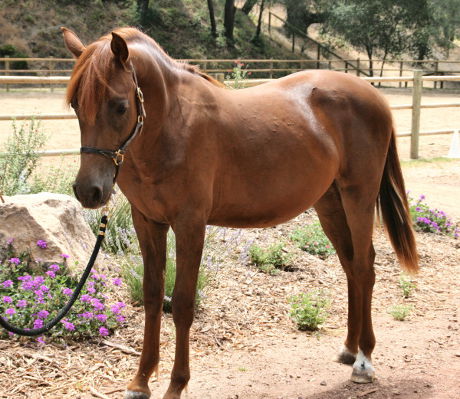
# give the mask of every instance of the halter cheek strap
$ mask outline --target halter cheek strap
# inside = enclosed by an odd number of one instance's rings
[[[135,92],[136,90],[135,100],[136,98],[137,122],[130,134],[116,151],[84,146],[80,148],[80,153],[89,153],[102,155],[113,160],[115,167],[114,184],[118,176],[120,166],[124,161],[124,157],[126,150],[129,145],[140,132],[142,129],[144,123],[144,119],[146,115],[144,105],[144,99],[143,94],[138,84],[137,78],[133,64],[130,61],[130,65],[134,82],[136,87]]]

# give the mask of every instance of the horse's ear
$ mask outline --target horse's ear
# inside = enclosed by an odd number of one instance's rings
[[[82,54],[85,49],[85,47],[81,41],[76,34],[72,31],[64,27],[60,27],[63,34],[65,44],[69,51],[73,54],[75,58],[77,58]]]
[[[128,46],[127,46],[126,42],[121,36],[114,32],[112,32],[111,49],[116,59],[123,65],[127,61],[129,54]]]

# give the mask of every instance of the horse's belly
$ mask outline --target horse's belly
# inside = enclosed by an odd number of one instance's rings
[[[243,185],[236,184],[228,187],[221,192],[219,198],[226,198],[215,205],[208,223],[221,226],[242,228],[251,227],[268,227],[283,223],[295,217],[315,204],[316,202],[332,184],[334,177],[332,172],[316,178],[305,172],[303,176],[294,176],[287,180],[277,181],[276,176],[272,181],[256,182],[249,190]]]

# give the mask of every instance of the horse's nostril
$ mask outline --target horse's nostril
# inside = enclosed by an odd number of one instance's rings
[[[92,197],[91,197],[94,203],[97,204],[101,203],[102,199],[102,189],[98,186],[94,186],[92,189]]]

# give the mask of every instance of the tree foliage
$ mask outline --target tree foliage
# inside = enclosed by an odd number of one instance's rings
[[[377,51],[381,52],[384,62],[388,56],[398,57],[402,52],[417,48],[421,54],[426,55],[427,38],[429,34],[430,19],[427,10],[427,0],[407,0],[403,2],[396,0],[341,0],[330,10],[326,25],[326,29],[340,35],[351,44],[363,50],[367,53],[372,70],[372,59],[377,55]]]

